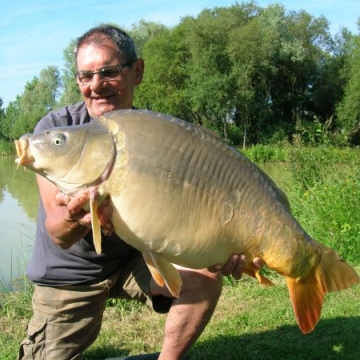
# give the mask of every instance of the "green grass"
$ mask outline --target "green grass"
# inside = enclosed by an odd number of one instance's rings
[[[195,360],[222,359],[234,360],[245,359],[294,359],[358,359],[360,355],[359,327],[360,323],[360,292],[358,286],[340,293],[328,294],[325,301],[321,320],[317,327],[311,334],[302,335],[296,323],[292,310],[287,290],[281,278],[275,277],[276,286],[271,288],[263,288],[252,279],[246,278],[232,285],[226,284],[212,320],[192,350],[191,358]],[[162,330],[165,317],[157,315],[147,309],[136,309],[127,316],[119,316],[115,308],[107,308],[102,333],[98,339],[86,353],[86,359],[93,360],[108,356],[119,356],[159,351],[162,338]]]
[[[270,288],[263,288],[253,279],[246,277],[240,281],[226,284],[212,320],[192,350],[191,355],[193,360],[224,359],[232,360],[247,359],[257,360],[274,359],[298,360],[303,359],[360,359],[360,340],[359,336],[360,316],[360,290],[358,286],[339,293],[328,294],[325,299],[321,320],[314,331],[307,335],[302,335],[295,321],[286,287],[282,278],[275,275],[271,278],[277,285]],[[97,340],[85,353],[85,360],[97,360],[111,357],[160,351],[165,316],[156,314],[152,310],[134,303],[116,302],[110,303],[105,312],[102,330]],[[0,344],[2,351],[1,360],[14,359],[20,342],[25,334],[25,327],[30,316],[30,297],[19,294],[10,294],[1,300],[6,308],[1,308],[0,327]],[[360,273],[360,266],[356,269]]]
[[[225,289],[218,310],[209,326],[193,350],[194,359],[265,359],[354,359],[359,358],[360,352],[358,332],[360,321],[359,287],[350,289],[341,293],[328,295],[324,304],[322,318],[316,329],[311,334],[305,335],[301,334],[296,324],[290,303],[287,290],[282,283],[275,287],[268,289],[259,288],[257,284],[250,280],[243,281],[235,286]]]
[[[325,299],[321,320],[315,330],[307,335],[302,335],[295,321],[284,279],[276,274],[269,274],[277,286],[270,288],[262,288],[255,280],[245,277],[241,282],[227,281],[217,308],[210,323],[192,350],[191,355],[193,360],[222,359],[226,360],[239,359],[265,360],[278,359],[295,360],[304,359],[360,359],[360,287],[356,286],[341,292],[328,294]],[[288,196],[295,216],[309,233],[319,241],[334,248],[360,273],[360,213],[358,204],[360,197],[360,168],[359,150],[313,149],[288,150],[277,170],[272,176]],[[124,301],[109,301],[105,312],[102,330],[97,340],[85,353],[85,359],[96,360],[111,357],[159,351],[162,341],[165,316],[156,314],[148,308]],[[25,327],[31,315],[31,286],[24,291],[0,295],[0,339],[1,359],[8,360],[16,358],[18,346],[25,334]]]

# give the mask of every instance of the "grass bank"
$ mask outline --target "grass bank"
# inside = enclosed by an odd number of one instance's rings
[[[226,284],[214,315],[210,323],[191,352],[191,359],[196,360],[223,359],[228,360],[260,360],[343,359],[353,360],[360,358],[360,340],[359,336],[360,320],[360,291],[358,286],[339,293],[328,294],[325,300],[321,320],[314,331],[306,336],[301,334],[295,321],[286,287],[282,278],[274,275],[272,279],[277,285],[271,288],[263,288],[252,279],[245,277],[239,282]],[[108,357],[131,355],[159,351],[163,336],[162,330],[166,316],[156,314],[148,308],[129,302],[114,301],[109,303],[104,315],[102,330],[97,340],[85,353],[85,360],[99,360]],[[25,327],[30,316],[30,298],[21,294],[7,296],[0,318],[0,343],[2,360],[12,360],[16,358],[18,346],[25,334]],[[360,273],[360,266],[356,269]]]
[[[347,359],[351,360],[360,358],[360,287],[356,286],[343,292],[328,294],[325,299],[321,320],[314,332],[305,336],[301,334],[296,324],[283,278],[275,274],[269,274],[277,286],[264,289],[252,279],[246,278],[239,282],[226,281],[220,301],[211,322],[191,352],[192,359],[222,359],[226,360],[251,359],[255,360],[276,359],[296,360],[301,359]],[[359,150],[315,149],[279,149],[278,154],[283,153],[282,158],[266,160],[278,162],[277,170],[271,175],[289,197],[294,215],[308,232],[319,241],[336,249],[360,274],[360,214],[358,202],[360,198],[360,163]],[[120,301],[109,301],[105,314],[102,331],[96,342],[86,351],[85,359],[92,360],[110,357],[158,351],[162,340],[162,331],[165,317],[155,314],[150,310],[137,304]],[[18,346],[25,334],[25,327],[31,315],[31,286],[24,291],[16,292],[0,296],[0,336],[1,360],[16,359]],[[257,157],[256,161],[262,163],[264,159]]]

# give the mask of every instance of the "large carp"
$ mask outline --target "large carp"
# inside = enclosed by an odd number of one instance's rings
[[[224,264],[233,253],[242,253],[246,255],[247,263],[245,272],[255,277],[264,285],[272,284],[251,263],[255,257],[261,258],[268,267],[285,276],[297,321],[303,334],[312,331],[319,319],[325,293],[345,289],[359,282],[359,278],[355,271],[339,257],[335,251],[318,243],[307,234],[291,214],[287,198],[268,176],[249,160],[209,131],[179,119],[148,111],[124,110],[109,113],[90,123],[77,126],[53,128],[37,135],[26,134],[16,142],[18,157],[17,162],[31,169],[57,185],[60,190],[68,194],[97,189],[103,196],[110,195],[113,208],[112,221],[115,233],[125,241],[142,252],[145,260],[156,282],[162,285],[166,284],[173,296],[180,296],[181,280],[178,272],[172,263],[191,268],[205,268],[215,264]],[[96,210],[102,197],[92,198],[91,205],[94,242],[97,251],[101,253],[101,235]]]

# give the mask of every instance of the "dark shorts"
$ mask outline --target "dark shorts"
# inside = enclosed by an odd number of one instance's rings
[[[28,326],[26,339],[21,343],[18,359],[47,359],[69,359],[73,360],[82,359],[82,352],[94,342],[100,331],[103,314],[108,298],[120,298],[139,301],[153,307],[155,311],[162,313],[168,312],[173,300],[162,296],[151,298],[150,291],[151,275],[140,253],[136,252],[133,258],[129,261],[128,265],[109,278],[99,283],[91,285],[75,285],[59,287],[52,287],[35,285],[33,297],[33,315]]]

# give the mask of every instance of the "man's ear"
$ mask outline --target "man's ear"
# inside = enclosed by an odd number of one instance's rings
[[[135,63],[135,85],[139,85],[142,81],[144,73],[144,69],[145,65],[143,59],[139,58]]]

